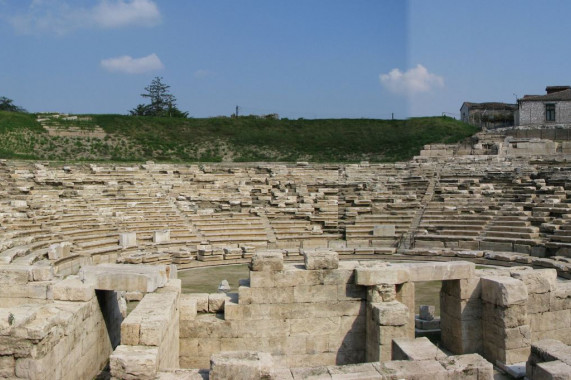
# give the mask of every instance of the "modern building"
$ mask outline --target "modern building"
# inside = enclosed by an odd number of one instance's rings
[[[546,86],[546,95],[526,95],[522,98],[518,99],[518,110],[515,122],[516,125],[526,126],[535,125],[571,124],[571,86]]]

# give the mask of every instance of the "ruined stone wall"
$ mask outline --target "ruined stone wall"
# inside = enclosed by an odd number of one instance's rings
[[[531,139],[543,139],[557,141],[567,141],[571,140],[571,128],[515,128],[503,131],[506,135],[511,136],[516,138]]]
[[[353,271],[357,262],[338,262],[335,254],[335,260],[309,263],[305,265],[283,264],[281,252],[271,256],[267,252],[262,260],[253,261],[248,284],[239,288],[238,299],[233,298],[225,300],[223,313],[206,312],[204,296],[186,300],[194,306],[181,306],[182,311],[198,307],[199,313],[195,316],[181,315],[180,356],[181,368],[208,368],[211,354],[222,351],[258,350],[270,353],[274,356],[274,363],[279,367],[287,367],[358,363],[365,361],[365,287],[355,285]],[[218,309],[213,303],[215,298],[211,296],[209,310],[214,311]]]
[[[68,285],[77,280],[72,278],[58,283],[49,281],[43,283],[31,281],[31,270],[5,267],[0,276],[0,289],[12,289],[12,298],[2,298],[0,310],[0,378],[55,379],[70,379],[93,378],[102,370],[112,351],[112,346],[104,319],[93,287],[85,286],[76,287],[72,290]],[[39,300],[37,290],[44,288],[49,292],[49,301]],[[9,296],[7,291],[3,296]]]
[[[164,287],[159,289],[154,293],[147,294],[141,301],[135,310],[130,313],[121,325],[121,345],[117,347],[110,358],[110,364],[111,374],[117,378],[154,379],[159,370],[179,368],[179,302],[181,287],[181,281],[177,279],[170,279]]]

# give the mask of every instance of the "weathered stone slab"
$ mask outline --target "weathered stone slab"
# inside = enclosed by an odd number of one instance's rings
[[[369,304],[372,309],[372,316],[374,321],[383,326],[401,326],[407,324],[409,317],[409,310],[407,306],[397,301],[388,302],[375,304]]]
[[[373,228],[373,236],[376,237],[395,237],[396,233],[395,225],[391,225],[375,225]]]
[[[511,272],[511,276],[516,279],[522,280],[525,284],[529,293],[534,293],[541,294],[554,291],[556,287],[557,277],[557,271],[554,269],[536,269],[534,270],[528,270]]]
[[[453,262],[444,262],[409,264],[402,264],[406,267],[410,274],[410,281],[419,282],[445,280],[454,280],[467,279],[475,276],[475,264],[470,262],[458,261]]]
[[[422,337],[420,338],[413,339],[401,338],[393,339],[392,346],[392,360],[439,360],[448,356],[426,337]]]
[[[155,379],[158,369],[158,361],[159,351],[157,347],[130,346],[120,345],[115,350],[110,357],[110,365],[111,375],[115,378],[127,380],[150,380]]]
[[[273,363],[271,355],[263,352],[245,351],[230,351],[212,355],[210,362],[211,362],[210,380],[243,379],[249,379],[256,380],[269,379],[272,371]]]
[[[332,379],[339,380],[376,380],[380,379],[380,375],[373,365],[370,363],[360,363],[358,364],[352,364],[340,366],[331,366],[327,367],[329,373]]]
[[[226,301],[231,299],[230,298],[226,293],[213,293],[208,295],[208,312],[213,313],[220,312],[224,310],[224,306]]]
[[[392,379],[426,379],[428,374],[431,380],[448,380],[449,378],[447,370],[437,361],[426,360],[424,361],[389,361],[381,363],[372,363],[381,375],[383,380],[385,378]]]
[[[523,304],[527,301],[528,297],[527,289],[523,281],[509,277],[497,276],[481,277],[482,293],[482,299],[487,302],[500,306],[508,306],[512,305]]]
[[[54,300],[69,301],[90,301],[95,295],[95,291],[93,283],[83,282],[76,276],[71,276],[63,280],[58,282],[52,286]]]
[[[439,361],[447,371],[451,379],[483,379],[492,380],[494,377],[493,365],[478,354],[464,354],[466,355],[450,356]]]
[[[151,292],[155,291],[158,287],[164,287],[168,280],[167,271],[165,265],[158,265],[152,266],[140,264],[101,264],[97,266],[87,266],[80,269],[79,278],[83,281],[93,283],[95,288],[101,290],[117,290],[130,291]]]
[[[337,269],[339,266],[339,260],[337,252],[328,250],[317,250],[313,251],[303,251],[305,268],[308,270],[333,269]]]
[[[369,286],[385,284],[392,285],[408,282],[410,278],[409,271],[405,268],[398,266],[379,266],[377,267],[357,267],[355,270],[355,284],[360,285]]]
[[[284,266],[283,261],[283,254],[280,252],[272,252],[268,251],[264,252],[257,252],[253,255],[252,260],[250,264],[250,270],[255,271],[282,271]]]

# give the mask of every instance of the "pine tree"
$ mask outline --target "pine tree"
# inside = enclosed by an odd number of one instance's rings
[[[145,87],[145,93],[141,94],[141,96],[150,100],[150,104],[139,104],[137,107],[130,111],[131,115],[142,116],[171,117],[180,117],[184,118],[188,117],[188,112],[181,112],[176,106],[176,97],[169,92],[170,86],[162,82],[162,77],[155,77],[149,86]]]

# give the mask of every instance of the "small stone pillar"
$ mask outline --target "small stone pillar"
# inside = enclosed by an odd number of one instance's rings
[[[481,278],[483,307],[482,322],[482,332],[484,357],[492,363],[499,362],[506,365],[511,365],[517,363],[526,362],[530,354],[531,346],[531,333],[526,305],[528,297],[527,287],[523,281],[505,276],[491,276]]]
[[[411,338],[407,330],[409,310],[405,305],[397,301],[377,303],[367,303],[366,320],[367,337],[366,348],[366,358],[367,362],[385,362],[392,360],[392,340],[396,338]]]
[[[135,247],[137,245],[136,238],[136,232],[123,232],[125,233],[120,233],[119,238],[119,245],[123,248]]]
[[[409,282],[410,274],[408,270],[402,267],[392,267],[385,264],[370,266],[363,266],[355,269],[355,284],[368,286],[366,317],[366,362],[390,361],[392,352],[392,339],[397,338],[414,338],[414,284]]]
[[[57,260],[65,258],[69,256],[70,256],[71,244],[72,243],[66,242],[60,242],[62,243],[58,243],[50,245],[48,249],[48,258],[51,260]]]
[[[153,236],[153,243],[157,244],[169,242],[170,240],[170,230],[167,229],[165,230],[154,231]]]
[[[443,281],[440,294],[440,315],[441,341],[444,347],[455,354],[461,354],[476,353],[483,354],[482,335],[482,307],[480,277],[473,277],[468,279],[452,280]]]

